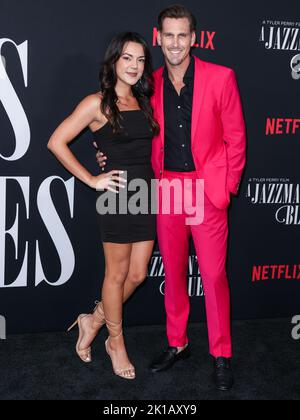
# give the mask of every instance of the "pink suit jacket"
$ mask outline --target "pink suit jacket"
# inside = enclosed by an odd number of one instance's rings
[[[234,71],[226,67],[206,62],[195,57],[195,72],[192,120],[192,151],[198,177],[205,181],[205,191],[209,199],[217,208],[224,209],[230,204],[230,193],[237,195],[241,178],[246,161],[246,133],[242,108]],[[155,117],[159,123],[161,129],[160,134],[153,139],[152,156],[152,165],[156,179],[161,179],[164,172],[164,90],[163,66],[154,73],[155,85],[155,93],[152,99]]]

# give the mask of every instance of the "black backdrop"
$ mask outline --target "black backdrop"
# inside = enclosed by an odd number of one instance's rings
[[[104,271],[103,253],[96,222],[95,193],[65,170],[46,147],[49,137],[60,121],[66,117],[83,97],[98,90],[98,70],[106,48],[113,35],[124,30],[138,31],[145,36],[152,48],[155,68],[163,63],[159,47],[152,45],[158,12],[173,2],[163,0],[143,2],[136,0],[104,2],[100,0],[0,1],[0,45],[3,64],[0,73],[0,121],[1,131],[0,154],[0,314],[6,316],[8,333],[64,330],[77,314],[91,310],[95,299],[99,298]],[[194,53],[202,59],[231,67],[236,71],[243,101],[248,134],[248,161],[239,196],[233,199],[230,209],[230,230],[228,269],[232,295],[232,314],[234,319],[291,316],[299,313],[300,284],[299,235],[300,216],[299,207],[299,172],[300,132],[299,126],[300,50],[300,5],[298,1],[260,2],[181,0],[198,17],[198,45]],[[163,298],[163,269],[157,245],[150,265],[148,280],[126,306],[125,321],[127,325],[159,324],[165,321]],[[191,261],[188,279],[192,298],[191,320],[205,320],[205,315],[200,276],[191,242]],[[91,132],[85,132],[70,145],[77,158],[94,174],[98,173]],[[274,34],[275,45],[268,45],[270,34]],[[265,131],[269,121],[271,132]],[[256,191],[260,193],[256,204]]]

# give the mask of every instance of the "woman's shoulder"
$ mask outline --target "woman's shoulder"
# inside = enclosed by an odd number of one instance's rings
[[[106,122],[106,118],[102,113],[101,108],[102,96],[101,92],[96,92],[85,97],[81,102],[79,106],[82,110],[83,113],[88,114],[89,114],[92,119],[101,123]]]
[[[102,100],[102,96],[101,92],[97,92],[87,96],[82,100],[82,104],[89,108],[92,108],[99,109]]]

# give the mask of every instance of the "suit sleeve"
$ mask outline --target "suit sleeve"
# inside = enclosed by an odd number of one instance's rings
[[[223,128],[223,134],[227,149],[228,165],[229,165],[228,172],[227,183],[229,190],[232,194],[237,195],[241,178],[246,162],[246,131],[242,107],[238,88],[234,71],[232,69],[224,85],[222,97],[221,116]]]

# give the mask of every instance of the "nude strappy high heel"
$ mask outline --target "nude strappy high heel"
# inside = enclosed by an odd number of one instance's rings
[[[122,328],[122,319],[119,324],[106,320],[106,325],[110,333],[110,335],[106,341],[105,344],[106,351],[110,358],[112,363],[114,374],[124,379],[132,380],[135,379],[135,369],[133,365],[131,363],[127,366],[126,367],[122,367],[114,366],[111,354],[112,353],[109,347],[109,341],[112,340],[118,339],[123,333]]]
[[[96,306],[91,314],[81,314],[73,324],[69,327],[68,332],[70,331],[78,324],[79,331],[79,335],[78,340],[76,346],[76,352],[77,354],[83,362],[88,363],[92,362],[91,351],[91,347],[84,349],[80,350],[80,345],[85,333],[82,323],[82,320],[88,316],[93,316],[93,328],[98,332],[105,323],[105,317],[102,302],[95,301]]]

